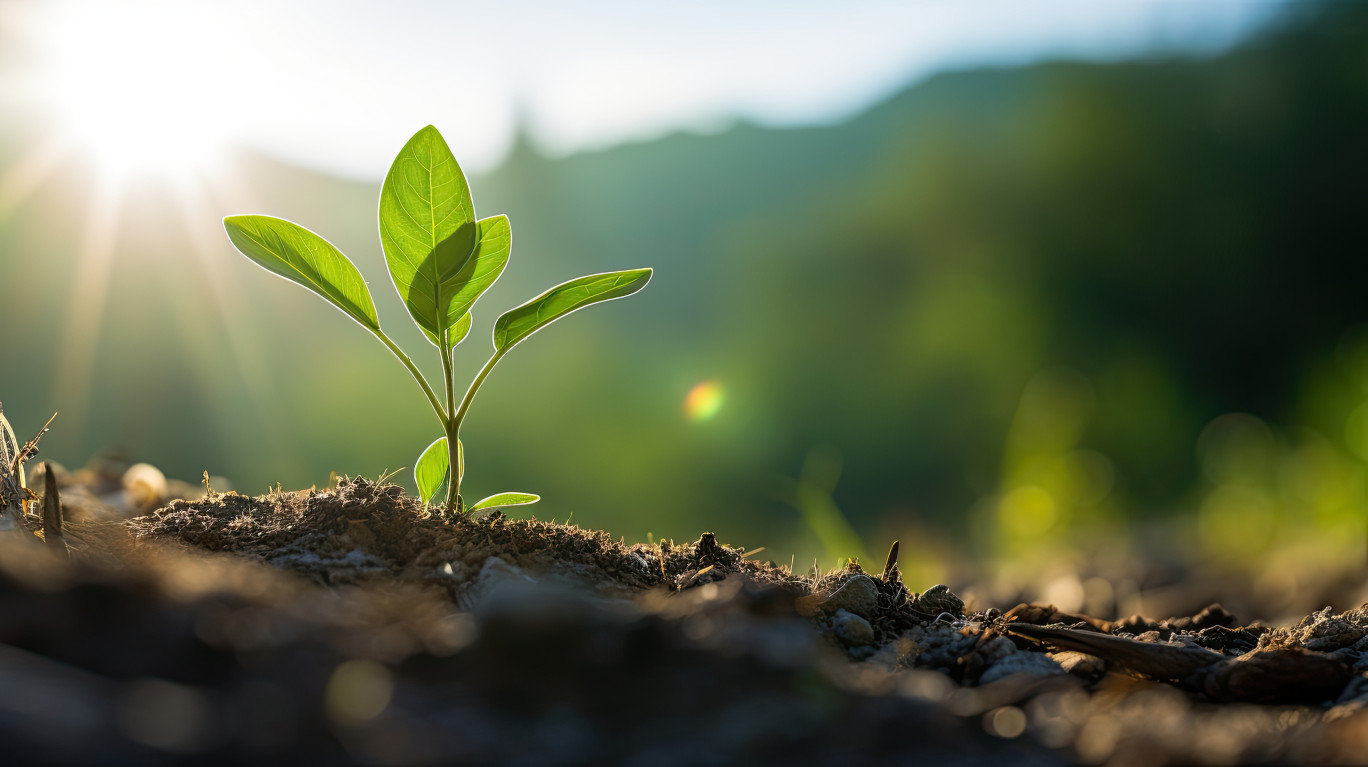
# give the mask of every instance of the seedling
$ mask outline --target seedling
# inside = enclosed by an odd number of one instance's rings
[[[466,507],[460,494],[465,465],[460,430],[474,397],[498,361],[519,343],[558,319],[592,304],[626,296],[643,289],[653,273],[650,268],[596,274],[565,282],[500,316],[493,330],[493,352],[457,404],[453,369],[454,351],[469,332],[474,303],[503,273],[511,253],[511,228],[504,214],[477,220],[466,178],[438,130],[428,125],[411,138],[398,155],[384,180],[379,202],[379,232],[390,276],[412,318],[441,356],[445,405],[409,356],[392,341],[381,328],[370,293],[355,264],[321,236],[290,221],[262,215],[240,215],[224,218],[227,234],[239,251],[263,268],[314,291],[372,333],[398,358],[420,387],[440,422],[443,435],[421,452],[413,472],[421,499],[431,504],[446,482],[445,514],[456,515],[536,502],[540,496],[527,493],[499,493]]]

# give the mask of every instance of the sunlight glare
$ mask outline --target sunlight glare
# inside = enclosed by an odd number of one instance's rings
[[[54,6],[45,28],[49,75],[46,91],[66,129],[95,156],[102,170],[115,176],[152,172],[164,176],[190,173],[207,165],[222,145],[226,132],[222,91],[227,73],[217,50],[226,44],[226,33],[196,9],[198,4],[145,1],[124,3],[71,3]]]

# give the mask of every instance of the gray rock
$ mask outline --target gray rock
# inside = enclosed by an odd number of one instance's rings
[[[957,668],[960,658],[972,650],[978,639],[977,635],[965,635],[950,625],[943,623],[933,623],[928,625],[914,627],[905,635],[911,637],[920,649],[919,663],[935,668]]]
[[[457,598],[458,605],[462,610],[477,611],[504,606],[502,604],[543,598],[537,589],[538,581],[519,568],[498,557],[489,557],[485,561],[473,583],[469,584]]]
[[[1004,636],[997,636],[981,644],[976,651],[977,655],[985,662],[990,664],[998,661],[1018,651],[1014,643],[1008,638]]]
[[[979,684],[986,685],[1015,674],[1027,674],[1039,676],[1060,675],[1066,673],[1060,664],[1045,654],[1034,652],[1017,652],[1007,656],[988,667],[980,677]]]
[[[915,664],[920,653],[920,649],[910,636],[904,635],[880,647],[867,661],[889,672],[912,668]]]
[[[942,614],[948,613],[956,617],[963,617],[964,602],[943,584],[939,584],[932,587],[925,592],[916,596],[912,601],[911,608],[915,614],[927,620],[934,620]]]
[[[844,643],[851,646],[865,646],[874,644],[874,632],[870,623],[862,617],[842,608],[835,611],[832,616],[832,629],[839,639]]]
[[[848,577],[821,602],[822,609],[833,613],[842,609],[867,619],[875,616],[877,612],[879,594],[877,585],[871,577],[863,574],[853,574]]]

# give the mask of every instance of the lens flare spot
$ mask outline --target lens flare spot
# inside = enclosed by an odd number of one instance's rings
[[[684,412],[689,419],[695,421],[706,421],[717,415],[724,403],[725,398],[723,389],[717,382],[709,380],[698,383],[687,394],[684,401]]]

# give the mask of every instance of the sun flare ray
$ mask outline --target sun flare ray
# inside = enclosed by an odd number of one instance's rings
[[[249,350],[262,348],[252,326],[231,315],[229,308],[230,297],[238,294],[237,283],[221,256],[224,249],[219,243],[220,228],[212,224],[218,220],[203,184],[193,177],[176,177],[171,180],[177,210],[191,243],[218,325],[226,335],[232,364],[226,375],[235,375],[242,382],[259,422],[257,432],[271,434],[269,459],[284,472],[304,472],[298,458],[304,452],[290,429],[273,428],[272,424],[286,423],[287,417],[278,406],[279,398],[272,391],[272,386],[258,357]]]
[[[67,309],[67,319],[59,349],[54,396],[72,423],[68,428],[73,442],[79,442],[89,409],[92,390],[95,359],[113,259],[117,243],[121,189],[117,179],[105,177],[97,182],[82,230],[82,237],[73,274],[73,285]]]
[[[59,135],[43,142],[25,154],[0,177],[0,219],[5,218],[14,209],[24,202],[57,168],[71,153],[73,148],[70,135]]]

